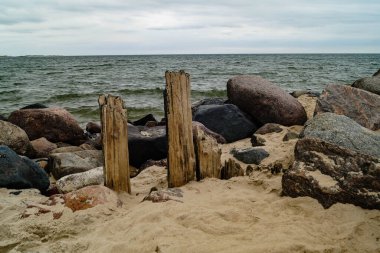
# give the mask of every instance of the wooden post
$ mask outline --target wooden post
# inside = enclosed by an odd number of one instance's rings
[[[116,191],[126,191],[131,194],[128,146],[127,121],[126,111],[123,100],[120,97],[101,95],[98,101],[100,108],[100,114],[102,129],[102,142],[104,158],[104,181],[106,186]]]
[[[232,159],[231,158],[227,161],[225,161],[225,164],[221,171],[221,179],[229,179],[232,177],[240,176],[244,176],[244,171],[239,164]]]
[[[197,181],[207,177],[217,178],[221,179],[221,150],[218,145],[217,141],[212,137],[205,133],[202,129],[202,125],[195,123],[193,126],[193,132],[195,152],[196,162],[196,171]]]
[[[168,150],[168,187],[179,187],[194,179],[195,175],[195,162],[192,129],[191,100],[190,102],[190,80],[189,75],[183,71],[177,72],[172,72],[166,71],[165,76],[166,80],[165,105],[165,111],[167,122]]]

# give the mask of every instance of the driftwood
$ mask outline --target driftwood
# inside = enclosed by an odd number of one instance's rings
[[[202,130],[202,126],[199,124],[193,124],[193,133],[194,143],[196,162],[196,171],[197,181],[207,177],[217,178],[221,178],[221,151],[215,138],[207,134]]]
[[[192,129],[191,100],[190,102],[190,78],[188,74],[183,71],[177,72],[171,72],[167,71],[165,74],[166,82],[166,88],[164,97],[165,103],[165,112],[167,121],[168,151],[168,187],[178,187],[183,185],[195,178],[195,160],[193,140]]]
[[[119,97],[101,95],[98,100],[100,108],[102,131],[102,142],[104,157],[104,181],[106,186],[116,191],[126,191],[131,194],[130,177],[128,146],[127,121],[127,115],[123,100]]]

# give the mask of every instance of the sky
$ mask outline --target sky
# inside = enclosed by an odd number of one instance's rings
[[[380,53],[380,0],[240,0],[125,0],[0,0],[0,55],[116,55],[163,54],[286,53]]]

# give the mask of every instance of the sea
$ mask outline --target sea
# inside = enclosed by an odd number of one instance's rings
[[[129,120],[134,120],[151,113],[159,120],[164,115],[163,92],[165,85],[164,71],[184,70],[191,75],[191,98],[193,102],[206,98],[215,97],[226,97],[226,86],[228,79],[238,75],[260,75],[289,92],[297,90],[306,90],[321,92],[326,84],[334,83],[339,84],[350,84],[359,78],[370,76],[380,68],[380,54],[225,54],[217,55],[134,55],[112,56],[20,56],[16,57],[0,56],[0,115],[7,116],[13,111],[31,104],[40,103],[50,107],[62,107],[71,112],[82,126],[91,121],[99,121],[98,96],[104,94],[109,94],[121,96],[125,103],[127,108]]]

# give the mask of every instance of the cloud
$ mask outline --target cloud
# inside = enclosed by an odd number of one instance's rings
[[[180,1],[168,0],[142,0],[138,1],[126,0],[33,0],[2,0],[0,12],[0,54],[14,55],[35,53],[42,54],[145,54],[168,53],[237,53],[302,52],[380,52],[380,35],[377,31],[380,26],[380,2],[373,0],[358,1],[326,0],[313,1],[293,0],[286,1],[278,0],[257,1],[249,0],[221,1],[187,0]]]

